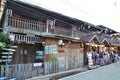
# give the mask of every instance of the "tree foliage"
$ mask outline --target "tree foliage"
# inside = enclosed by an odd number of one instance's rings
[[[7,46],[11,44],[10,41],[9,35],[2,32],[0,32],[0,40],[1,44],[4,44],[2,45]]]

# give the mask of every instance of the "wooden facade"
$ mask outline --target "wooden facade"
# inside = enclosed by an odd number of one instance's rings
[[[46,54],[47,60],[48,61],[50,61],[50,56],[53,55],[55,56],[57,61],[62,65],[64,66],[66,70],[72,69],[75,68],[82,67],[83,65],[83,43],[81,42],[74,42],[70,40],[63,40],[64,45],[58,45],[58,40],[60,39],[52,38],[53,39],[50,38],[46,39],[46,45],[57,45],[57,53],[56,54],[52,53],[54,54],[48,54],[50,53]]]
[[[60,15],[59,15],[55,13],[55,17],[51,12],[49,12],[41,8],[38,9],[42,12],[38,13],[37,11],[39,11],[35,8],[34,10],[32,6],[30,6],[32,8],[27,9],[25,9],[29,7],[23,3],[18,1],[7,1],[6,5],[7,5],[5,9],[6,11],[4,26],[3,28],[4,32],[6,32],[11,35],[14,35],[14,42],[17,43],[18,48],[17,48],[15,53],[13,55],[13,59],[11,63],[13,64],[24,63],[35,63],[36,51],[45,51],[45,47],[47,45],[48,45],[49,48],[49,45],[55,44],[53,45],[58,47],[58,52],[59,53],[55,54],[56,58],[56,60],[62,59],[63,58],[60,59],[60,56],[63,56],[64,61],[63,61],[66,68],[67,69],[80,66],[80,64],[83,64],[83,46],[81,49],[80,45],[84,43],[80,42],[80,37],[85,35],[88,34],[79,30],[78,31],[78,26],[73,23],[70,22],[72,21],[76,22],[75,21],[70,19],[70,18]],[[51,27],[47,22],[48,20],[52,20],[51,21],[55,20],[55,22],[54,29],[51,29]],[[61,36],[64,42],[64,47],[58,46],[58,41],[60,38]],[[46,54],[45,61],[50,61],[50,55],[48,54]],[[44,43],[45,41],[45,46],[42,44],[43,41]],[[30,15],[28,12],[32,12],[31,11],[33,12]],[[49,16],[47,15],[46,16],[46,12],[47,14],[49,13]],[[63,48],[63,50],[59,50],[59,49]],[[25,11],[24,13],[23,10],[25,10]],[[27,10],[29,11],[27,12],[26,12]],[[71,43],[68,42],[71,41]],[[21,5],[22,7],[19,6]],[[72,65],[75,64],[74,66]],[[39,17],[38,15],[39,13]],[[19,5],[16,5],[17,4]],[[16,9],[17,8],[19,9]],[[31,9],[33,10],[30,10]],[[59,17],[60,16],[62,17]],[[63,17],[65,18],[62,18]],[[78,22],[77,23],[78,25]]]
[[[36,7],[32,5],[30,5],[20,1],[9,0],[6,2],[6,6],[5,8],[6,12],[4,18],[5,21],[4,22],[3,30],[9,34],[15,36],[14,40],[17,44],[19,49],[14,53],[19,54],[23,54],[25,49],[25,55],[29,46],[30,50],[29,48],[28,53],[31,52],[31,55],[35,56],[35,52],[38,51],[33,48],[36,48],[43,51],[44,51],[44,47],[41,42],[45,42],[45,44],[54,44],[58,46],[58,50],[59,48],[59,46],[57,44],[58,39],[62,38],[62,39],[66,41],[67,40],[73,42],[72,44],[71,42],[71,47],[65,47],[66,45],[68,46],[68,44],[66,43],[64,44],[64,52],[63,54],[71,52],[76,52],[75,55],[76,56],[81,55],[78,53],[82,53],[82,57],[83,57],[84,49],[80,47],[80,43],[79,46],[77,43],[82,42],[80,41],[87,42],[84,40],[82,40],[83,37],[87,35],[97,31],[101,31],[100,27],[98,25],[98,28],[91,24],[86,22],[71,18],[54,12],[46,10],[40,7]],[[48,21],[53,23],[54,20],[55,22],[54,26],[50,22],[48,25]],[[20,61],[16,61],[17,63],[22,62],[24,63],[24,59],[23,61],[18,60]],[[34,62],[34,56],[31,61],[30,62]],[[99,38],[98,40],[96,36],[97,41],[96,39],[95,41],[99,42]],[[54,40],[53,41],[51,40],[49,41],[50,38]],[[87,30],[82,29],[84,27]],[[71,55],[75,56],[71,53],[70,55]],[[24,50],[22,49],[19,48],[24,48]],[[18,54],[17,57],[20,57]],[[81,24],[83,27],[80,26]],[[29,62],[29,59],[28,60],[27,62]],[[28,56],[29,55],[25,56],[28,57]],[[78,58],[77,61],[79,61]],[[52,42],[54,41],[55,43]],[[39,46],[34,46],[37,45]],[[74,47],[72,47],[73,45]],[[75,49],[73,48],[75,47]],[[68,54],[67,56],[69,56]],[[89,26],[91,27],[88,27]],[[79,47],[76,47],[77,46]],[[24,51],[21,51],[22,50]]]
[[[43,74],[49,74],[64,71],[82,67],[87,64],[87,54],[86,54],[90,49],[91,46],[86,43],[92,44],[90,43],[101,44],[106,44],[104,45],[109,46],[112,44],[111,40],[108,40],[108,37],[103,36],[103,34],[99,33],[99,36],[97,35],[100,30],[101,32],[101,28],[86,22],[71,18],[54,12],[43,9],[43,8],[28,4],[20,1],[12,0],[7,0],[6,6],[5,9],[6,10],[4,18],[3,31],[9,34],[9,35],[13,35],[14,40],[15,44],[16,42],[17,48],[12,57],[12,61],[9,63],[14,64],[20,64],[20,67],[23,68],[21,65],[25,66],[25,64],[29,64],[30,62],[30,69],[33,69],[33,64],[38,63],[42,63],[40,75]],[[59,40],[62,40],[62,44],[58,44]],[[37,58],[41,58],[39,62]],[[14,75],[18,77],[19,77],[19,73],[18,75]],[[36,70],[35,74],[38,75]],[[40,52],[40,55],[36,54]],[[14,71],[14,68],[10,69]],[[29,74],[27,78],[30,78]],[[15,71],[13,72],[16,72],[16,68]],[[83,28],[84,26],[85,30]],[[53,23],[48,23],[51,22]],[[80,26],[82,25],[83,27]]]

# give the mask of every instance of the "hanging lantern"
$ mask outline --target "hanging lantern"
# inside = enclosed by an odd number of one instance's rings
[[[114,4],[115,8],[117,6],[117,2],[115,0]]]

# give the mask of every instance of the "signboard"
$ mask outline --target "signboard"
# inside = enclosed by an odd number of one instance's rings
[[[35,59],[37,59],[35,61],[36,63],[43,62],[44,56],[44,52],[42,51],[36,51],[36,55]]]
[[[14,42],[15,36],[14,34],[10,34],[9,38],[10,36],[10,41]]]
[[[58,49],[57,45],[53,44],[55,45],[46,45],[45,48],[45,54],[57,54],[58,53]]]
[[[32,65],[36,68],[41,68],[43,64],[44,63],[35,63]]]

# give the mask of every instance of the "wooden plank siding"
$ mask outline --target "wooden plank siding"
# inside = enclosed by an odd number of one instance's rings
[[[42,75],[43,73],[43,68],[35,68],[33,65],[35,64],[31,63],[29,64],[16,64],[12,65],[2,66],[0,68],[1,72],[0,76],[6,76],[8,80],[9,79],[10,79],[14,77],[18,79],[16,80],[22,80],[33,77]]]
[[[62,69],[60,70],[65,70],[63,69],[67,70],[76,68],[84,66],[83,65],[83,48],[81,46],[82,42],[73,42],[69,43],[69,40],[63,40],[64,44],[63,46],[59,46],[58,44],[58,53],[56,54],[55,55],[57,59],[58,63],[59,61],[59,67]],[[46,45],[49,44],[57,44],[57,43],[59,39],[55,39],[49,38],[51,39],[46,39]],[[48,58],[48,54],[47,57]],[[48,61],[50,60],[46,60]],[[50,55],[49,56],[50,58]]]

